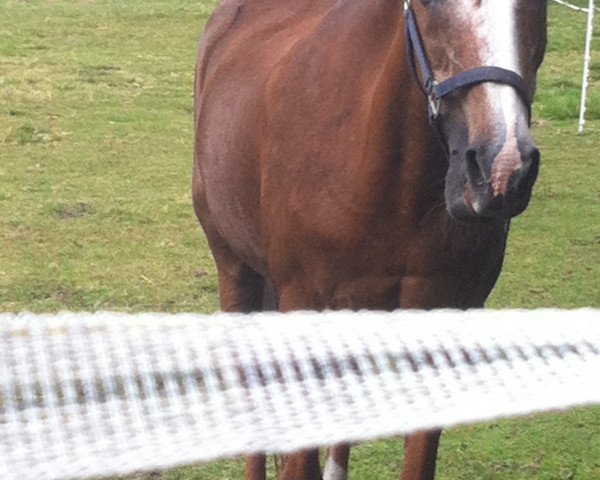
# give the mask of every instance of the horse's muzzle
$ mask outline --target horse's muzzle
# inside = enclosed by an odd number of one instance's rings
[[[450,214],[460,220],[473,222],[494,219],[508,219],[518,215],[526,209],[531,198],[533,186],[538,176],[540,161],[540,152],[532,143],[526,142],[512,152],[505,152],[503,149],[491,163],[479,154],[480,149],[467,149],[465,153],[465,180],[462,195],[454,196],[448,207]]]

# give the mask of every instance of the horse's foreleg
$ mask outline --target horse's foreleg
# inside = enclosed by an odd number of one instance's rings
[[[237,263],[230,262],[224,269],[223,264],[219,270],[219,281],[221,310],[229,312],[244,312],[248,313],[261,310],[263,306],[263,291],[264,281],[263,277],[259,275],[241,262]],[[261,454],[247,456],[245,460],[246,470],[245,480],[266,480],[266,455]]]
[[[291,454],[285,457],[283,470],[278,480],[321,480],[321,472],[319,460],[319,449],[312,449]]]
[[[348,480],[348,470],[350,451],[350,445],[343,444],[341,445],[337,445],[329,449],[328,455],[323,474],[323,480]]]
[[[401,480],[434,480],[437,454],[441,430],[434,430],[436,431],[424,432],[410,435],[406,437],[404,451],[404,465],[402,473]]]
[[[241,262],[237,264],[229,264],[226,268],[220,267],[217,262],[219,278],[219,291],[221,310],[225,312],[238,312],[249,313],[263,310],[263,298],[264,278],[246,265]]]
[[[247,313],[264,310],[265,304],[265,279],[237,257],[225,243],[216,233],[206,229],[207,234],[217,266],[219,281],[219,293],[221,310],[227,312],[242,312]],[[246,456],[246,480],[266,480],[266,456],[262,454]]]
[[[266,455],[260,454],[256,454],[258,455],[247,456],[245,460],[246,470],[246,480],[266,480]]]
[[[318,449],[313,449],[294,453],[285,456],[283,464],[283,469],[278,480],[322,480]],[[299,284],[292,287],[284,288],[280,293],[280,299],[279,309],[283,312],[287,312],[297,310],[320,310],[319,306],[313,297],[303,288]]]

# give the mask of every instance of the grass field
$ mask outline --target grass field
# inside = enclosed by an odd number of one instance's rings
[[[216,0],[3,0],[0,4],[0,250],[0,311],[110,310],[215,311],[218,305],[215,269],[192,212],[189,188],[192,157],[192,78],[197,39]],[[535,112],[535,134],[543,153],[542,171],[530,209],[514,222],[504,273],[489,303],[489,307],[561,307],[600,306],[600,176],[597,157],[600,138],[600,53],[593,68],[587,134],[576,136],[585,16],[552,4],[550,8],[550,46],[540,79]],[[440,456],[439,479],[532,479],[551,480],[600,479],[600,409],[584,409],[562,415],[555,414],[454,429],[445,434]],[[352,480],[396,479],[400,470],[402,441],[390,440],[363,445],[353,452]],[[146,476],[153,479],[210,480],[242,478],[242,462],[236,460]]]

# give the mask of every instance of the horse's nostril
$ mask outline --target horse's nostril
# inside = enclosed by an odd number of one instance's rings
[[[466,164],[468,179],[472,186],[481,186],[485,182],[485,178],[477,159],[477,154],[476,150],[472,149],[468,149],[465,153],[466,159]]]
[[[529,160],[535,163],[539,163],[541,157],[540,152],[536,147],[532,147],[527,157]]]
[[[523,161],[523,165],[517,174],[514,179],[514,189],[527,192],[531,190],[538,176],[541,156],[539,151],[536,147],[532,147],[522,155]]]
[[[531,189],[536,181],[539,171],[541,156],[539,151],[537,148],[533,148],[529,155],[529,161],[530,165],[527,173],[524,178],[522,182],[526,188]]]

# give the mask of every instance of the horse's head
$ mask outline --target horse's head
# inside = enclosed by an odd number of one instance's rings
[[[509,218],[519,214],[527,207],[539,169],[540,155],[530,133],[530,103],[534,96],[537,71],[544,57],[546,38],[547,0],[415,0],[405,3],[420,35],[423,56],[418,54],[419,44],[411,47],[421,84],[427,84],[426,71],[421,63],[429,63],[435,87],[443,87],[442,98],[430,98],[430,115],[434,117],[433,124],[448,152],[449,164],[445,188],[447,208],[452,215],[462,220],[474,220],[486,218]],[[488,66],[497,68],[481,69]]]

